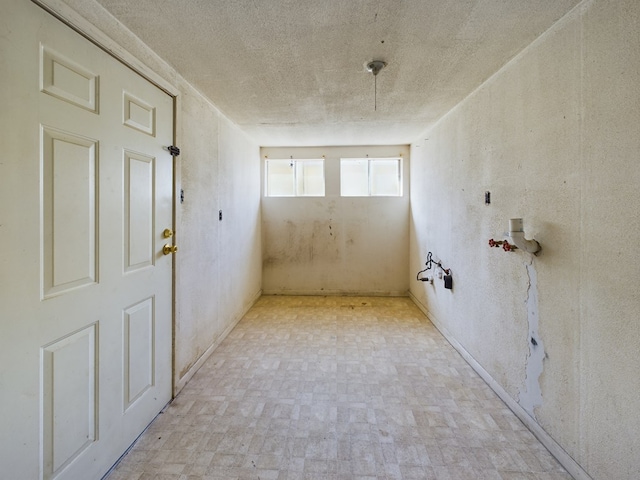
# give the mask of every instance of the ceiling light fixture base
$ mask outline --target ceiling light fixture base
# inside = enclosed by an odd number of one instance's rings
[[[366,64],[366,68],[368,72],[372,73],[375,77],[387,64],[383,61],[378,60],[374,60]]]

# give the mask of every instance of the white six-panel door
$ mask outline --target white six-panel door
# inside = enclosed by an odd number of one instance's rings
[[[171,398],[172,294],[172,254],[164,255],[162,246],[174,243],[163,232],[172,227],[172,159],[166,149],[173,137],[173,101],[171,97],[28,1],[13,2],[4,8],[0,40],[3,111],[0,115],[4,149],[0,162],[2,193],[0,211],[1,264],[0,371],[0,477],[13,479],[99,479]]]

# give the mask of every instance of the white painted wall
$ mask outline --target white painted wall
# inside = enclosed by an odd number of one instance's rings
[[[406,295],[408,290],[409,198],[408,190],[409,150],[408,146],[377,146],[370,147],[274,148],[262,148],[261,153],[263,167],[265,155],[271,158],[325,158],[325,197],[262,197],[263,267],[263,292],[270,294],[347,294]],[[403,156],[404,172],[404,195],[400,197],[340,197],[340,158],[362,158],[368,156],[375,157]]]
[[[179,206],[176,239],[180,248],[177,258],[176,285],[175,374],[176,391],[182,388],[201,364],[261,294],[261,250],[259,192],[259,149],[233,124],[222,115],[200,95],[186,86],[183,91],[181,110],[181,177],[180,186],[184,191],[184,202]],[[222,221],[218,220],[220,209],[223,213]]]
[[[174,392],[179,391],[211,352],[257,299],[261,292],[260,178],[259,147],[175,71],[93,0],[39,0],[98,41],[110,51],[177,96],[176,123],[176,142],[182,151],[176,164],[177,180],[176,191],[185,190],[185,200],[176,210],[175,241],[179,247],[175,265],[175,337]],[[218,220],[218,210],[223,210],[223,221]]]
[[[640,347],[640,331],[638,327],[640,264],[635,249],[640,232],[640,162],[640,3],[635,0],[613,1],[587,0],[474,92],[411,146],[411,294],[441,329],[491,375],[493,380],[596,480],[632,480],[640,476],[640,378],[637,357]],[[524,217],[526,236],[538,240],[544,249],[536,258],[519,250],[510,254],[487,245],[490,238],[503,239],[510,217]],[[454,271],[454,289],[446,292],[439,281],[432,285],[417,282],[412,278],[423,265],[429,249]],[[484,191],[491,191],[491,205],[484,205]],[[533,335],[539,346],[530,344]]]

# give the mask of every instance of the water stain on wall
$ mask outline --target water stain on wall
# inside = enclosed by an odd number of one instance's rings
[[[263,265],[294,264],[313,264],[317,262],[337,262],[341,260],[340,249],[335,247],[340,241],[339,230],[330,218],[326,220],[316,220],[309,222],[298,223],[291,220],[287,220],[281,223],[280,227],[272,225],[267,225],[265,231],[268,248],[263,261]]]

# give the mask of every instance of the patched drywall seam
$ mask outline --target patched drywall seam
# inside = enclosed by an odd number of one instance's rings
[[[529,414],[532,418],[536,419],[535,408],[542,405],[543,399],[539,379],[543,371],[545,355],[544,345],[538,331],[539,320],[538,313],[538,304],[537,273],[533,264],[533,258],[529,263],[525,263],[528,279],[527,297],[525,301],[527,309],[528,331],[528,338],[529,352],[527,357],[525,374],[526,373],[524,389],[519,395],[519,403]]]

